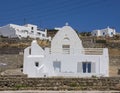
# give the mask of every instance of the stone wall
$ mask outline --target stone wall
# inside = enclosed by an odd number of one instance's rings
[[[120,66],[120,55],[115,56],[117,55],[113,56],[110,56],[109,61],[110,59],[109,65],[110,74],[109,72],[110,76],[118,76],[119,75],[120,76],[119,72]]]
[[[120,55],[116,56],[110,56],[110,60],[109,58],[110,62],[110,65],[113,66],[118,66],[119,65],[120,67]]]
[[[108,90],[106,91],[111,90],[119,90],[120,92],[120,77],[115,77],[97,78],[93,77],[95,78],[61,78],[63,77],[59,78],[30,78],[22,77],[18,76],[16,79],[16,76],[11,76],[13,77],[7,76],[2,77],[1,75],[0,80],[0,91],[3,90],[55,90],[53,91],[58,90],[105,90],[103,91]]]
[[[24,49],[22,48],[12,48],[8,47],[6,48],[0,48],[0,55],[5,54],[12,54],[10,55],[16,54],[20,54],[18,53],[23,52]]]
[[[0,55],[0,72],[1,72],[8,69],[12,69],[21,68],[23,64],[23,55],[15,54],[2,54],[4,55]]]

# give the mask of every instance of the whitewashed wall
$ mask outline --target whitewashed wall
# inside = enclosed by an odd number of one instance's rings
[[[28,74],[28,77],[47,77],[60,76],[67,77],[65,76],[72,77],[90,77],[94,75],[97,76],[109,76],[109,59],[108,50],[107,48],[101,49],[96,49],[98,50],[97,52],[99,53],[100,50],[100,54],[95,54],[97,55],[91,53],[91,56],[89,53],[89,55],[82,51],[86,50],[85,49],[83,48],[81,40],[79,39],[75,31],[69,26],[64,26],[64,27],[60,29],[53,39],[51,44],[51,48],[47,48],[44,50],[39,46],[38,45],[36,41],[33,41],[30,47],[26,48],[24,52],[24,62],[23,73]],[[92,65],[91,70],[92,70],[91,73],[83,73],[82,69],[82,65],[80,65],[80,71],[78,74],[77,69],[77,65],[79,61],[79,64],[82,64],[82,62],[91,62]],[[69,53],[71,54],[64,54],[61,46],[64,44],[70,44],[70,51],[73,51]],[[54,62],[61,62],[61,70],[54,70]],[[69,38],[69,40],[67,39],[69,41],[62,41],[66,38]],[[39,66],[35,66],[36,61],[37,62],[39,63]],[[30,50],[31,48],[31,52],[30,54]],[[88,52],[90,49],[87,50]],[[95,50],[93,49],[91,49],[91,50]],[[59,72],[56,72],[57,71]]]
[[[94,30],[91,32],[92,36],[105,36],[114,37],[112,36],[116,35],[116,30],[108,27],[107,28],[99,30]],[[104,34],[103,35],[103,33],[104,33]],[[111,34],[112,33],[114,34]]]
[[[7,25],[2,27],[0,27],[0,34],[4,36],[11,37],[16,37],[23,38],[21,37],[27,38],[28,37],[33,38],[46,39],[51,40],[51,38],[49,37],[47,37],[47,31],[46,30],[44,31],[38,30],[38,29],[36,25],[28,24],[27,24],[23,26],[12,24]]]

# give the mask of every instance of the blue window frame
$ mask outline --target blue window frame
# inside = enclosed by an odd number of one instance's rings
[[[91,63],[87,63],[88,69],[88,73],[91,73]]]
[[[86,73],[86,63],[84,61],[83,66],[83,73]]]

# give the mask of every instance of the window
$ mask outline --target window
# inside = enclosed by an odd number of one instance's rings
[[[35,66],[38,67],[39,67],[39,62],[35,62]]]
[[[64,38],[65,41],[69,41],[70,39],[67,37]]]
[[[83,73],[91,73],[91,63],[89,62],[83,62],[82,65],[83,69]]]
[[[48,76],[44,75],[44,78]]]
[[[70,45],[62,45],[63,54],[70,54]]]
[[[39,35],[41,35],[41,33],[39,32],[36,33]]]
[[[33,28],[35,27],[31,27],[31,30],[35,29]]]
[[[31,55],[31,48],[29,48],[29,55]]]
[[[54,71],[57,72],[61,72],[61,62],[59,61],[54,61],[53,63]]]
[[[103,32],[103,35],[105,35],[105,32]]]
[[[21,35],[18,36],[21,38]]]
[[[78,62],[77,65],[77,73],[95,73],[96,71],[96,69],[95,62]]]
[[[46,35],[42,34],[43,37],[46,37],[44,36]]]
[[[91,73],[91,62],[84,62],[82,63],[83,73]]]

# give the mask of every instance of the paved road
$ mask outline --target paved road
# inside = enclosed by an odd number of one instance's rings
[[[38,91],[29,90],[25,91],[0,91],[0,93],[120,93],[120,91]]]

